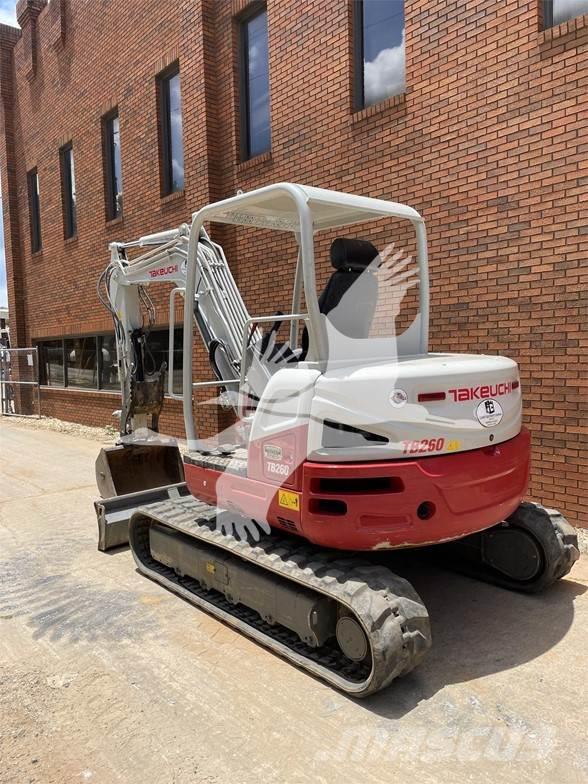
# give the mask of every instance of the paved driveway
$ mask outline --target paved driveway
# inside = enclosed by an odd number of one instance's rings
[[[587,782],[586,652],[588,648],[588,571],[586,557],[576,565],[570,577],[541,597],[520,596],[427,566],[399,563],[396,568],[411,580],[430,608],[435,646],[423,667],[367,701],[353,701],[315,680],[137,574],[127,550],[109,556],[96,551],[93,462],[100,444],[94,441],[4,421],[0,422],[0,778],[1,784],[90,782],[104,784],[189,784],[198,782],[296,784],[303,782],[451,782]]]

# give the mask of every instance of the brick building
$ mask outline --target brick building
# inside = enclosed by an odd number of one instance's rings
[[[588,525],[585,369],[586,220],[588,111],[588,0],[448,0],[365,0],[268,0],[267,5],[240,0],[50,0],[18,0],[17,13],[21,31],[0,24],[0,82],[3,136],[0,156],[12,344],[41,346],[43,413],[91,424],[107,424],[118,405],[115,379],[110,368],[112,324],[96,299],[95,281],[107,262],[107,243],[179,225],[205,203],[271,182],[294,181],[406,202],[424,214],[429,231],[432,296],[432,349],[506,354],[520,363],[526,420],[535,441],[531,496],[562,509],[574,521]],[[213,227],[254,314],[287,307],[292,270],[280,262],[288,243],[270,245],[265,232]],[[169,400],[161,427],[167,432],[183,432],[179,405]],[[156,296],[162,346],[168,322],[167,293]],[[210,377],[203,356],[196,364],[203,377]]]

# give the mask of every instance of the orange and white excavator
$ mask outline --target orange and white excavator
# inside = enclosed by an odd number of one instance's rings
[[[99,547],[104,550],[129,542],[139,571],[341,690],[359,697],[374,693],[419,664],[432,642],[427,611],[413,587],[382,564],[381,551],[436,545],[448,560],[472,575],[516,591],[539,591],[568,573],[579,553],[574,528],[557,512],[524,500],[530,469],[530,435],[522,425],[522,397],[517,363],[506,357],[428,352],[429,294],[426,233],[423,218],[407,205],[282,182],[205,206],[194,214],[190,226],[110,246],[112,260],[100,279],[99,292],[114,319],[122,397],[120,443],[102,452],[97,460]],[[292,266],[292,312],[250,317],[221,247],[209,238],[205,221],[293,233],[299,250]],[[167,367],[150,367],[149,330],[156,318],[147,290],[159,280],[175,284],[170,296],[170,349]],[[212,391],[218,404],[234,410],[236,424],[213,439],[199,439],[194,419],[193,391],[204,388]],[[368,239],[346,236],[349,226],[370,230],[384,222],[403,222],[414,233],[415,262],[396,248],[379,251]],[[182,399],[186,438],[183,448],[156,433],[166,390],[169,397]],[[338,233],[330,247],[331,277],[321,294],[316,293],[315,237],[322,232]],[[172,346],[177,298],[183,298],[183,346],[180,393]],[[193,379],[193,338],[197,330],[208,352],[213,379]]]

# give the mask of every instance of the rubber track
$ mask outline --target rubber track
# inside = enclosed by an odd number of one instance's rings
[[[428,614],[420,598],[409,583],[385,567],[372,564],[360,558],[343,556],[340,552],[319,549],[297,538],[284,536],[269,536],[254,544],[237,540],[216,530],[214,524],[217,509],[192,497],[162,502],[134,513],[129,526],[130,545],[140,572],[236,628],[285,658],[346,693],[363,698],[386,687],[394,679],[409,672],[420,662],[432,644]],[[336,642],[314,649],[299,640],[297,635],[281,626],[266,624],[254,610],[231,603],[217,591],[204,589],[193,578],[176,576],[174,570],[154,560],[149,552],[149,528],[153,520],[203,542],[231,553],[268,571],[329,597],[349,609],[361,624],[369,640],[371,654],[367,662],[355,663],[344,657]]]
[[[549,509],[537,503],[523,502],[513,514],[506,520],[507,526],[520,528],[534,537],[543,550],[543,570],[528,584],[514,584],[506,579],[502,581],[503,586],[530,592],[538,592],[545,589],[569,573],[573,565],[580,558],[577,535],[572,525],[556,509]]]
[[[523,502],[505,521],[494,527],[452,543],[436,547],[438,562],[474,578],[506,588],[527,593],[537,593],[544,590],[567,574],[580,556],[575,528],[556,510],[546,508],[537,503]],[[495,528],[520,529],[532,537],[541,549],[542,556],[541,569],[531,580],[523,581],[514,579],[500,572],[484,561],[484,537],[491,533]],[[461,552],[467,552],[467,557],[460,559]],[[477,554],[477,560],[472,557],[473,552]]]

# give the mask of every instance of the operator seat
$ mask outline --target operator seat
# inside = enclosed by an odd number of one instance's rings
[[[331,245],[330,252],[331,263],[335,270],[331,276],[318,300],[320,312],[324,315],[332,314],[329,319],[335,328],[344,335],[351,338],[368,338],[378,298],[378,282],[374,273],[378,263],[373,261],[380,255],[372,243],[365,240],[340,237],[334,240]],[[302,353],[301,358],[306,357],[309,341],[306,327],[301,337]],[[332,313],[342,302],[344,296],[353,285],[354,289],[347,300],[336,313]]]

